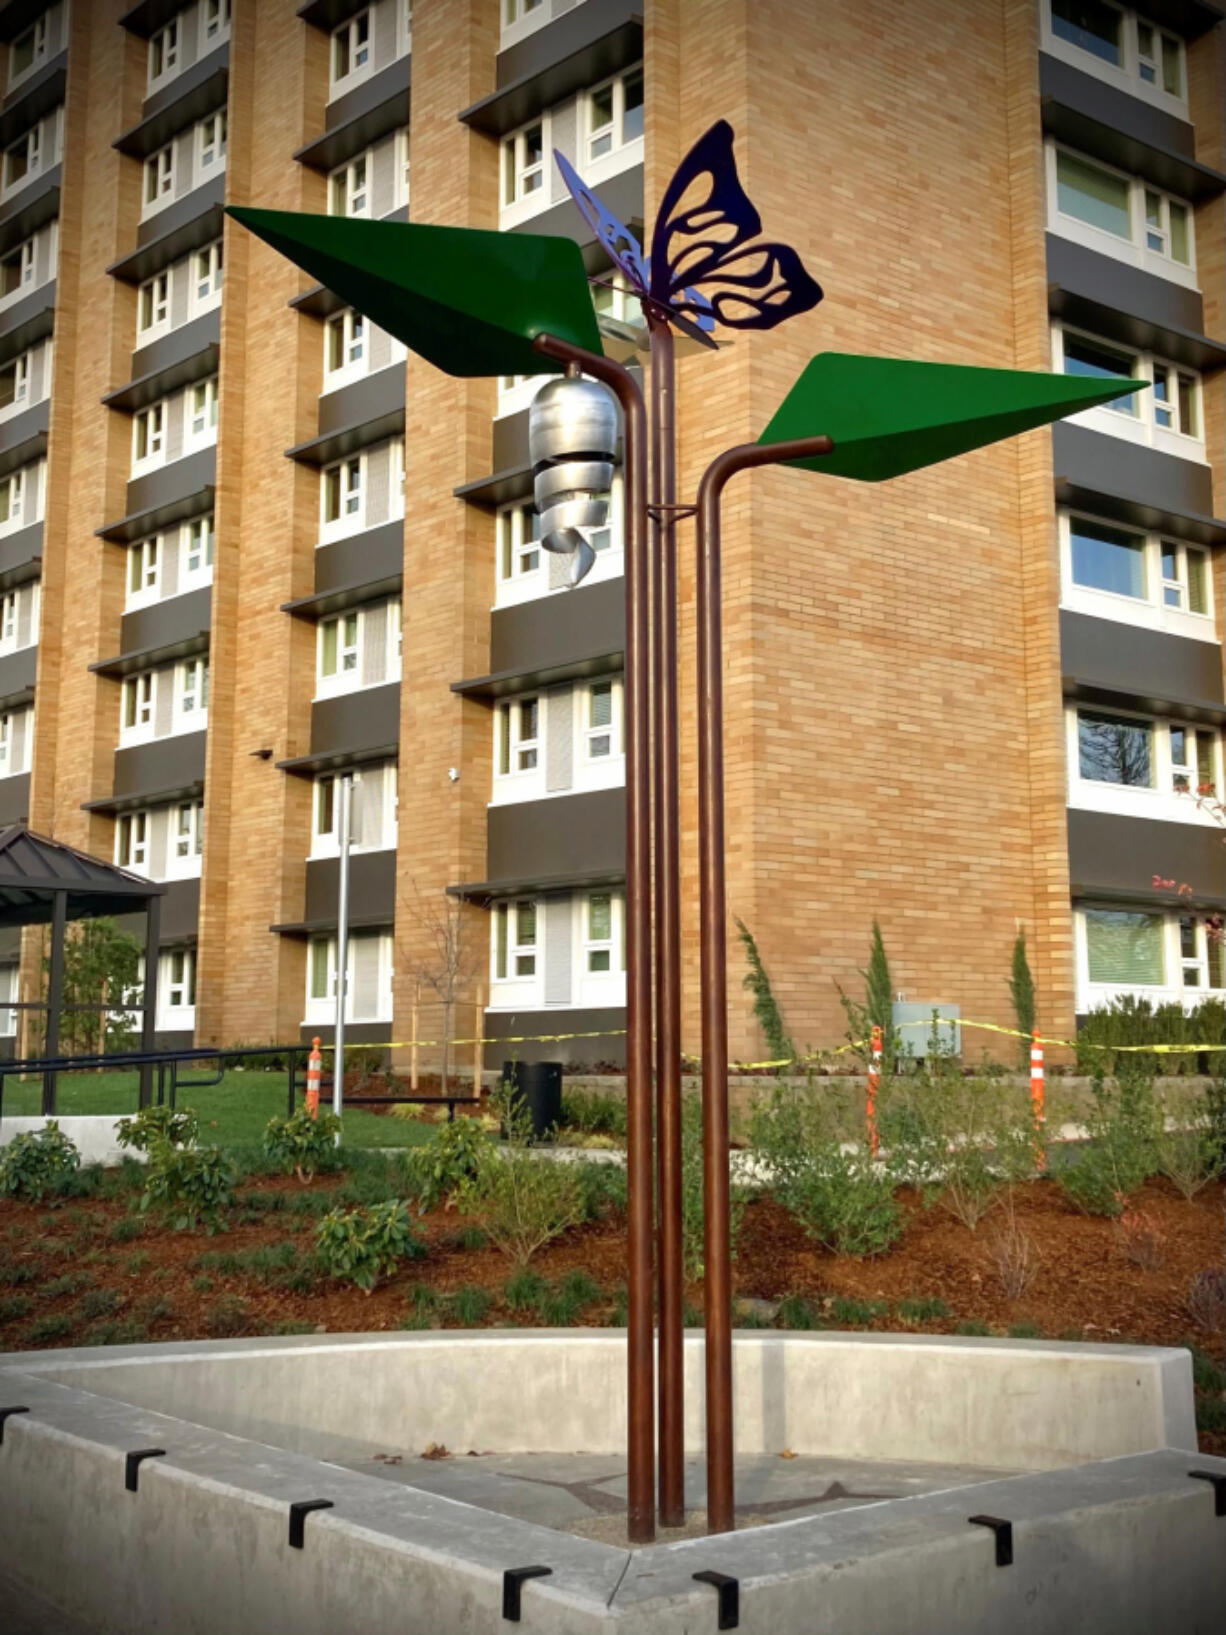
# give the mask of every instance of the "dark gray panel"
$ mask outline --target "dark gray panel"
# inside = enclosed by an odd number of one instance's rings
[[[350,916],[355,923],[392,923],[394,919],[396,890],[396,851],[390,849],[377,852],[353,854],[350,859]],[[309,860],[306,866],[305,917],[306,922],[337,922],[339,858]]]
[[[162,372],[184,363],[210,346],[218,346],[220,339],[220,309],[216,309],[174,330],[169,334],[134,350],[131,356],[131,377],[134,382],[156,376]]]
[[[1191,123],[1154,107],[1141,97],[1132,95],[1080,70],[1063,60],[1041,51],[1039,55],[1040,97],[1051,99],[1116,132],[1148,147],[1195,160],[1195,131]],[[1133,168],[1123,158],[1115,159],[1105,152],[1102,156],[1126,168]]]
[[[490,135],[502,135],[564,99],[642,58],[643,53],[642,0],[600,0],[600,4],[579,5],[497,56],[497,91],[464,109],[458,116],[463,122]]]
[[[1191,885],[1194,903],[1226,903],[1226,852],[1219,829],[1071,809],[1068,814],[1069,854],[1071,890],[1074,897],[1094,897],[1164,906],[1153,886],[1155,873]]]
[[[16,925],[0,927],[0,960],[9,961],[17,959],[20,954],[22,931],[22,927]]]
[[[139,284],[196,249],[221,237],[224,225],[223,207],[225,174],[198,188],[145,224],[150,229],[156,226],[162,229],[138,240],[137,249],[106,267],[107,274],[132,284]],[[175,218],[168,224],[163,217]]]
[[[224,172],[191,190],[181,198],[157,212],[139,225],[137,239],[139,249],[147,249],[156,243],[170,238],[203,216],[209,211],[224,204],[225,194],[225,176]],[[177,253],[187,253],[185,248]]]
[[[499,91],[525,78],[542,73],[615,29],[629,23],[642,23],[642,0],[603,0],[597,5],[579,5],[498,54],[496,62],[496,81]],[[625,59],[626,64],[635,61],[641,53],[641,42],[638,53]],[[585,84],[595,83],[604,74],[597,74]]]
[[[159,933],[159,942],[179,942],[196,938],[199,915],[200,879],[167,881],[165,893],[162,899]]]
[[[119,24],[130,32],[146,39],[150,37],[162,26],[183,9],[182,0],[142,0],[119,18]]]
[[[332,436],[345,429],[380,419],[405,409],[405,365],[401,362],[389,366],[350,384],[320,396],[318,408],[319,437]]]
[[[1079,488],[1114,495],[1160,511],[1211,516],[1213,504],[1211,468],[1081,426],[1060,422],[1052,427],[1054,472],[1056,480],[1066,480]]]
[[[35,122],[51,112],[64,101],[68,55],[66,46],[55,54],[17,88],[5,96],[0,114],[0,144],[7,146]]]
[[[215,485],[216,447],[211,446],[171,462],[127,484],[126,505],[128,515],[153,511],[191,497]]]
[[[1204,328],[1203,303],[1201,294],[1048,232],[1046,236],[1046,260],[1049,283],[1107,307],[1112,307],[1162,328],[1201,333]]]
[[[0,316],[0,363],[7,362],[17,353],[52,332],[57,282],[53,279],[37,287],[19,301],[6,309]]]
[[[517,413],[499,417],[493,421],[492,450],[492,470],[497,473],[529,464],[529,440],[528,433],[529,411],[526,409]]]
[[[326,105],[324,134],[299,148],[294,155],[298,161],[323,171],[331,170],[395,130],[409,123],[411,104],[411,60],[406,56],[396,60],[367,81]]]
[[[163,649],[192,639],[209,630],[211,622],[211,587],[204,587],[123,615],[121,621],[120,650],[123,655],[133,655]]]
[[[154,742],[117,749],[115,755],[113,796],[117,799],[160,794],[203,782],[205,767],[206,731],[198,731],[165,738]]]
[[[317,595],[343,588],[390,578],[403,572],[405,522],[398,518],[349,538],[316,548],[315,557],[315,590]]]
[[[487,841],[487,880],[546,879],[625,869],[625,793],[620,788],[489,807]]]
[[[0,827],[19,822],[27,822],[29,814],[30,773],[0,778]]]
[[[400,683],[394,682],[353,693],[315,701],[312,705],[311,755],[357,751],[400,742]]]
[[[1139,628],[1119,622],[1064,610],[1060,612],[1061,666],[1064,677],[1087,686],[1135,695],[1138,700],[1168,700],[1222,704],[1226,697],[1223,687],[1222,650],[1221,645]]]
[[[511,230],[526,233],[570,238],[591,254],[585,254],[589,272],[596,270],[596,265],[608,265],[604,249],[598,247],[594,232],[569,197]],[[630,228],[641,227],[643,220],[643,168],[640,164],[620,173],[600,186],[601,201]]]
[[[39,458],[46,453],[50,404],[49,399],[45,399],[6,422],[0,430],[0,475],[4,475]]]
[[[229,44],[228,40],[213,49],[145,100],[140,123],[121,135],[113,144],[120,152],[141,158],[149,156],[187,126],[225,104],[227,95]]]
[[[619,578],[569,591],[563,596],[550,596],[493,612],[491,620],[490,672],[549,670],[589,658],[623,651],[624,645],[624,581]]]
[[[523,1062],[556,1061],[572,1067],[602,1064],[625,1065],[625,1009],[620,1007],[596,1008],[569,1008],[486,1012],[484,1026],[487,1041],[484,1060],[486,1069],[501,1070],[508,1059]],[[530,1036],[561,1033],[597,1034],[599,1037],[533,1042]],[[521,1040],[508,1046],[498,1042],[503,1039]]]
[[[0,658],[0,705],[34,688],[36,680],[38,649],[37,644]]]
[[[40,576],[41,558],[43,542],[43,524],[40,520],[0,540],[0,590],[7,590],[18,584]]]
[[[305,4],[299,5],[296,15],[312,26],[330,32],[341,22],[361,9],[368,0],[308,0]]]
[[[345,1025],[345,1041],[347,1046],[380,1045],[388,1043],[389,1021],[355,1023],[350,1021]],[[318,1037],[323,1045],[332,1043],[335,1029],[330,1025],[318,1024],[300,1026],[300,1039],[305,1044],[309,1044],[312,1039]]]

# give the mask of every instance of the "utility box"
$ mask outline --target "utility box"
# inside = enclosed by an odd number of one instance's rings
[[[959,1005],[940,1002],[919,1002],[897,1001],[892,1005],[893,1025],[900,1035],[902,1057],[925,1060],[930,1053],[933,1034],[933,1014],[937,1016],[936,1037],[942,1054],[960,1057],[962,1049]]]

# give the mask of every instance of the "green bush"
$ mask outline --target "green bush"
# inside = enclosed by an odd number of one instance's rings
[[[624,1138],[626,1134],[626,1103],[624,1095],[595,1092],[564,1092],[562,1097],[560,1126],[567,1130],[575,1130],[587,1135],[602,1134]]]
[[[1179,1091],[1168,1090],[1162,1101],[1160,1122],[1156,1139],[1157,1168],[1176,1188],[1189,1202],[1205,1185],[1221,1176],[1226,1168],[1226,1152],[1223,1145],[1224,1130],[1215,1087],[1184,1094],[1182,1085]]]
[[[475,1179],[483,1154],[489,1151],[490,1143],[477,1120],[462,1117],[434,1127],[427,1141],[409,1151],[405,1160],[408,1187],[416,1198],[419,1214],[428,1213],[444,1202],[453,1203],[466,1185]]]
[[[220,1147],[175,1147],[163,1142],[151,1152],[140,1208],[145,1212],[155,1208],[165,1212],[176,1230],[193,1230],[201,1223],[210,1234],[224,1228],[226,1213],[234,1203],[235,1165]]]
[[[742,981],[743,988],[752,994],[754,1014],[762,1030],[768,1052],[772,1060],[791,1063],[797,1055],[794,1043],[788,1033],[768,974],[763,964],[755,939],[742,921],[738,917],[735,922],[745,954],[747,969]]]
[[[1010,992],[1017,1029],[1023,1036],[1017,1040],[1019,1068],[1024,1072],[1029,1069],[1032,1038],[1036,1025],[1036,1003],[1034,983],[1027,956],[1025,932],[1019,929],[1014,943],[1010,981]]]
[[[623,1163],[585,1161],[575,1163],[571,1166],[581,1186],[585,1220],[598,1220],[625,1214],[627,1203],[627,1174]]]
[[[532,1136],[531,1117],[521,1098],[502,1091],[494,1099],[508,1138],[502,1151],[482,1142],[475,1172],[458,1194],[462,1207],[476,1219],[494,1245],[522,1270],[533,1256],[545,1244],[585,1218],[584,1184],[570,1163],[537,1156],[529,1149]]]
[[[38,1202],[49,1192],[54,1192],[59,1182],[75,1173],[79,1167],[80,1155],[74,1143],[61,1129],[57,1121],[51,1118],[41,1130],[19,1134],[0,1151],[0,1194]]]
[[[769,1099],[755,1108],[752,1124],[753,1144],[770,1171],[769,1190],[811,1238],[838,1254],[862,1257],[885,1253],[902,1234],[905,1219],[894,1195],[894,1178],[881,1166],[875,1164],[866,1143],[842,1143],[839,1138],[838,1095],[778,1085]]]
[[[397,1199],[385,1203],[345,1210],[334,1209],[319,1222],[316,1229],[317,1254],[324,1271],[333,1278],[348,1280],[369,1294],[381,1276],[392,1274],[401,1259],[419,1257],[425,1253],[424,1243],[413,1231],[406,1205]]]
[[[1226,1065],[1226,1041],[1222,1051],[1163,1053],[1131,1051],[1119,1056],[1120,1047],[1162,1044],[1200,1044],[1226,1040],[1226,1006],[1221,999],[1206,999],[1187,1013],[1177,1001],[1155,1006],[1149,999],[1121,995],[1108,1006],[1090,1012],[1076,1034],[1076,1065],[1079,1073],[1111,1075],[1124,1062],[1131,1061],[1142,1071],[1167,1075],[1195,1074],[1205,1065],[1210,1073],[1221,1073]]]
[[[1162,1119],[1154,1095],[1152,1074],[1140,1056],[1120,1057],[1119,1077],[1116,1081],[1096,1080],[1093,1089],[1094,1104],[1087,1120],[1089,1138],[1077,1159],[1062,1167],[1057,1176],[1061,1188],[1073,1204],[1085,1213],[1112,1218],[1120,1216],[1129,1198],[1158,1170]]]
[[[117,1127],[117,1141],[120,1146],[148,1153],[162,1143],[177,1147],[195,1146],[198,1134],[198,1121],[196,1112],[190,1108],[179,1111],[166,1105],[144,1107],[133,1117],[119,1120]]]
[[[476,1327],[483,1321],[492,1303],[492,1296],[484,1289],[474,1286],[463,1286],[453,1292],[450,1298],[450,1311],[456,1322],[465,1327]]]
[[[304,1105],[288,1117],[272,1117],[266,1127],[263,1142],[263,1152],[268,1161],[285,1174],[294,1173],[300,1181],[305,1182],[321,1170],[337,1167],[340,1161],[338,1146],[342,1120],[333,1113],[320,1109],[314,1117]]]
[[[682,1250],[684,1275],[688,1281],[702,1277],[704,1266],[704,1212],[701,1096],[696,1092],[689,1092],[682,1096],[681,1114],[682,1160]],[[733,1183],[729,1190],[729,1234],[731,1259],[736,1258],[747,1194],[746,1189]]]

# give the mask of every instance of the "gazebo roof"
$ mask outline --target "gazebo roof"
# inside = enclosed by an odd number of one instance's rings
[[[143,910],[151,898],[164,894],[165,886],[31,831],[25,824],[16,824],[0,832],[0,927],[50,922],[55,892],[68,892],[67,919],[78,920]]]

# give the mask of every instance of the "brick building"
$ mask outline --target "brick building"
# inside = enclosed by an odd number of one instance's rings
[[[755,933],[793,1036],[818,1045],[842,1036],[836,982],[854,982],[877,916],[902,993],[1007,1023],[1010,946],[1026,927],[1044,1027],[1053,1033],[1120,991],[1183,999],[1226,985],[1206,916],[1226,905],[1226,852],[1194,789],[1224,786],[1221,549],[1226,542],[1226,12],[1204,0],[1165,0],[1142,12],[1110,0],[496,0],[55,0],[5,0],[0,18],[0,821],[18,820],[166,882],[159,1027],[166,1042],[281,1039],[327,1029],[335,989],[338,779],[355,776],[350,1039],[405,1039],[441,905],[458,901],[475,948],[465,994],[488,1035],[612,1031],[545,1052],[590,1061],[618,1055],[623,1012],[620,493],[588,582],[572,592],[535,541],[525,423],[534,380],[456,381],[436,373],[222,216],[224,202],[574,236],[595,275],[606,266],[551,163],[558,147],[626,220],[647,223],[678,158],[716,116],[734,123],[741,176],[771,235],[794,243],[827,297],[803,319],[678,364],[679,490],[686,495],[718,449],[756,436],[808,357],[826,348],[1028,369],[1144,375],[1152,392],[880,487],[769,469],[737,480],[725,526],[730,907]],[[692,531],[681,528],[682,788],[694,789]],[[695,807],[682,811],[687,1045],[697,1044]],[[761,1049],[733,959],[733,1053]],[[603,324],[622,337],[637,315],[616,291],[594,286]],[[0,1003],[23,981],[16,943],[0,949]]]

